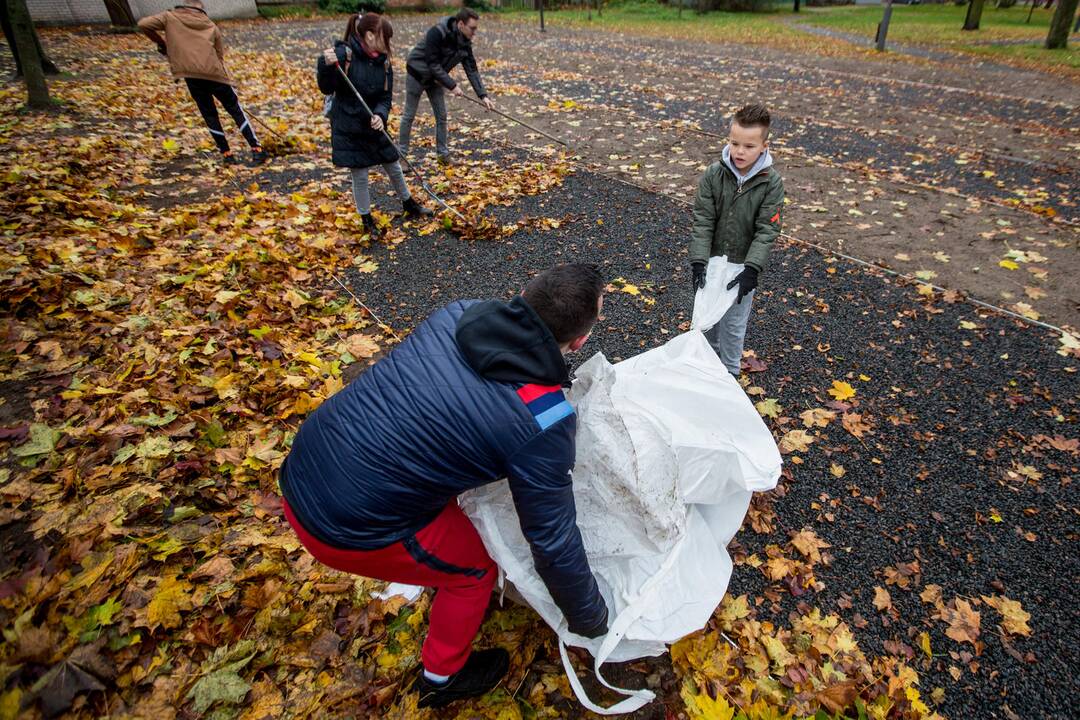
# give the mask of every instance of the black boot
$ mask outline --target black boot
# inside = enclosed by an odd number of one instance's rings
[[[429,209],[419,204],[414,197],[410,197],[403,202],[403,212],[407,218],[420,218],[432,216],[433,212]]]
[[[368,234],[374,239],[380,235],[380,231],[372,215],[370,213],[366,214],[361,214],[363,225]]]
[[[251,162],[252,166],[256,166],[261,165],[267,162],[269,157],[266,151],[261,146],[252,147],[252,153]]]
[[[451,676],[445,683],[439,684],[429,680],[421,673],[413,688],[419,695],[419,707],[439,708],[456,701],[468,698],[482,696],[496,687],[505,675],[509,666],[509,654],[500,647],[472,652],[463,668]]]

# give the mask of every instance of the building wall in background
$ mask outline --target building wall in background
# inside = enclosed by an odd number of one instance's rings
[[[30,13],[35,22],[45,24],[68,24],[109,23],[109,17],[104,0],[27,0]],[[204,0],[209,16],[214,19],[254,17],[258,14],[256,0]],[[182,0],[129,0],[130,7],[136,19],[163,11],[182,3]]]

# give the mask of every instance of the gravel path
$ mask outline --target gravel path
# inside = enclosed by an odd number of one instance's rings
[[[856,638],[867,653],[918,654],[917,633],[928,630],[936,658],[921,671],[924,695],[937,686],[946,689],[940,710],[946,717],[1070,717],[1077,688],[1072,670],[1080,658],[1067,630],[1080,621],[1074,590],[1080,571],[1076,542],[1077,452],[1052,449],[1044,438],[1077,436],[1076,362],[1056,355],[1054,337],[996,317],[983,317],[967,303],[922,302],[914,291],[852,265],[793,247],[781,247],[766,274],[747,342],[767,368],[750,375],[751,383],[778,402],[799,428],[798,413],[830,401],[825,391],[836,378],[855,385],[860,411],[874,428],[858,440],[833,422],[797,465],[787,456],[792,476],[772,498],[776,529],[762,534],[745,527],[734,549],[739,560],[786,540],[789,531],[809,527],[832,546],[833,562],[817,574],[825,588],[795,598],[786,585],[772,585],[750,564],[737,565],[730,591],[767,599],[757,612],[781,624],[800,603],[839,613],[856,629]],[[379,272],[352,278],[353,290],[395,327],[406,330],[442,304],[459,297],[506,297],[518,290],[530,273],[562,260],[599,262],[608,278],[622,277],[639,286],[655,305],[619,291],[608,294],[604,316],[580,361],[599,351],[612,359],[627,358],[676,335],[692,303],[684,260],[689,214],[670,200],[588,172],[577,172],[558,190],[495,212],[505,222],[527,214],[571,219],[555,231],[523,231],[501,242],[464,242],[442,231],[374,252]],[[982,605],[984,651],[975,658],[944,635],[945,625],[933,619],[918,594],[929,584],[941,585],[943,598],[1005,594],[1031,613],[1032,637],[1002,640],[993,611]],[[874,585],[886,587],[886,570],[916,561],[919,575],[906,591],[889,584],[897,615],[879,615],[872,604]],[[846,468],[842,480],[829,473],[834,462]]]

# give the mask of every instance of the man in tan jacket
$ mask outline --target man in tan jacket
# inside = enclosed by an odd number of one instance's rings
[[[268,158],[260,145],[248,118],[243,111],[223,62],[224,48],[221,32],[206,13],[201,0],[185,0],[184,4],[156,15],[145,17],[138,22],[139,29],[158,45],[159,52],[167,56],[173,76],[185,79],[189,90],[226,164],[237,164],[220,121],[215,101],[215,97],[233,118],[252,150],[253,164],[260,164]]]

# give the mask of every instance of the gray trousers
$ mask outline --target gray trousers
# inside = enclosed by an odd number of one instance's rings
[[[733,376],[738,377],[740,373],[740,364],[744,346],[745,335],[754,295],[754,290],[742,298],[742,302],[733,304],[718,323],[708,330],[705,334],[710,344],[717,353],[722,362]]]
[[[411,128],[417,112],[421,95],[426,92],[434,114],[436,123],[436,150],[439,157],[445,157],[449,156],[447,113],[445,91],[443,87],[437,83],[427,88],[423,87],[420,82],[410,75],[406,74],[406,97],[404,109],[400,122],[398,144],[403,153],[408,153],[410,142]]]
[[[361,214],[370,214],[371,202],[369,186],[369,167],[363,168],[351,168],[353,195],[357,211]],[[389,177],[396,193],[403,203],[411,197],[405,180],[399,160],[391,163],[384,163],[382,167]]]

